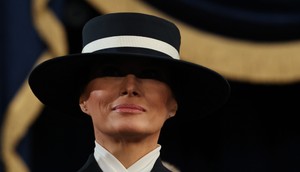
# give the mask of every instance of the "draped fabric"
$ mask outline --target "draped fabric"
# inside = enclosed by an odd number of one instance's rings
[[[36,119],[41,111],[43,106],[35,97],[32,93],[27,82],[27,77],[31,69],[37,64],[45,60],[67,53],[67,44],[65,34],[60,22],[53,9],[49,8],[47,0],[35,0],[22,2],[14,1],[6,1],[3,6],[5,14],[5,23],[3,23],[4,35],[4,41],[2,46],[4,54],[2,69],[6,69],[1,77],[2,82],[1,97],[5,106],[1,106],[2,121],[1,130],[1,155],[4,166],[5,172],[29,172],[28,163],[30,163],[30,135],[27,133],[31,125]],[[54,4],[54,8],[59,8],[59,5]]]
[[[140,12],[157,15],[169,19],[178,25],[182,34],[181,54],[183,59],[204,65],[217,71],[228,79],[233,89],[232,97],[227,105],[210,118],[201,122],[192,121],[175,130],[170,130],[168,124],[162,133],[162,158],[187,171],[255,171],[299,171],[300,148],[299,128],[296,117],[299,113],[297,100],[300,95],[300,31],[300,2],[292,0],[279,1],[255,0],[242,1],[230,0],[226,1],[212,0],[174,0],[170,1],[148,0],[123,0],[119,1],[97,0],[65,0],[61,1],[47,0],[24,1],[11,0],[0,2],[0,15],[2,23],[0,30],[1,37],[0,78],[0,95],[1,155],[0,172],[73,171],[81,166],[93,148],[93,139],[91,128],[81,121],[71,122],[60,114],[44,107],[32,94],[27,83],[27,77],[31,69],[37,64],[45,60],[70,53],[81,52],[81,28],[86,21],[94,16],[111,12],[124,11]],[[76,140],[73,144],[69,144],[70,139]],[[192,133],[192,138],[186,133]],[[52,168],[48,163],[54,163]]]
[[[246,82],[267,84],[278,83],[292,83],[300,80],[300,72],[299,68],[300,60],[299,56],[300,36],[299,32],[300,24],[299,1],[277,1],[273,2],[267,1],[245,1],[241,2],[233,0],[228,1],[210,0],[185,0],[163,1],[155,0],[143,1],[127,0],[119,2],[117,7],[115,1],[105,2],[106,1],[89,0],[98,10],[103,12],[130,11],[143,12],[164,17],[177,23],[182,32],[182,48],[181,48],[183,59],[204,65],[214,69],[221,73],[230,79]]]

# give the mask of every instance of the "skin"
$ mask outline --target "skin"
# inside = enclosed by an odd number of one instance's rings
[[[100,144],[111,153],[127,168],[131,166],[135,162],[146,154],[158,147],[158,140],[160,133],[165,121],[176,114],[177,107],[177,103],[173,95],[169,86],[165,83],[155,79],[139,78],[135,75],[130,73],[123,76],[107,76],[97,77],[91,80],[87,85],[79,101],[82,111],[92,118],[96,142]]]

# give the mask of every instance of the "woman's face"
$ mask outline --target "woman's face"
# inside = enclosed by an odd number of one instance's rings
[[[93,122],[96,138],[97,140],[97,136],[102,137],[125,138],[138,138],[150,135],[158,136],[165,121],[170,117],[175,115],[177,108],[177,103],[168,85],[160,80],[165,76],[154,68],[140,69],[135,69],[129,66],[123,69],[110,66],[105,66],[93,73],[93,79],[87,85],[80,99],[80,106],[85,113],[91,116]]]

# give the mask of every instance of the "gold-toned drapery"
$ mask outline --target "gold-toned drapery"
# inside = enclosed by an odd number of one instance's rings
[[[229,79],[238,81],[255,83],[260,84],[286,84],[300,81],[300,40],[287,42],[273,43],[261,43],[227,38],[202,31],[177,20],[154,8],[141,0],[126,0],[118,1],[96,0],[86,0],[102,13],[121,12],[140,12],[160,16],[168,19],[176,23],[181,30],[182,38],[181,55],[183,59],[204,65],[217,71]]]
[[[8,106],[5,113],[5,117],[1,131],[1,151],[2,155],[3,163],[5,167],[5,172],[29,172],[30,170],[27,165],[18,154],[16,149],[20,141],[26,134],[29,128],[36,119],[42,110],[43,106],[30,90],[27,80],[26,80],[15,95],[13,99]],[[62,24],[57,18],[53,12],[48,7],[48,0],[32,0],[32,12],[33,20],[35,28],[38,33],[40,37],[45,43],[47,45],[47,49],[41,54],[36,63],[37,64],[43,61],[57,56],[66,54],[68,49],[66,35]]]
[[[296,41],[275,43],[262,43],[239,40],[227,38],[202,31],[173,18],[145,3],[141,0],[122,0],[118,1],[110,0],[87,0],[87,2],[101,13],[119,12],[122,11],[139,12],[156,15],[170,20],[177,24],[181,31],[182,37],[181,55],[183,59],[203,65],[213,69],[217,71],[229,79],[254,83],[263,84],[267,83],[272,84],[284,84],[300,81],[300,40]],[[6,110],[5,117],[1,132],[1,152],[6,172],[29,172],[30,170],[18,154],[16,148],[22,138],[25,136],[28,129],[38,116],[44,106],[35,98],[31,91],[26,80],[20,88]],[[32,14],[34,26],[40,37],[47,45],[47,49],[41,54],[36,63],[37,64],[45,60],[58,56],[67,54],[68,50],[68,45],[63,24],[58,19],[48,6],[49,0],[32,0]]]

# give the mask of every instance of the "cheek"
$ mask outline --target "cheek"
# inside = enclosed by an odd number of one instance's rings
[[[148,98],[152,100],[148,101],[151,102],[151,107],[157,111],[156,113],[161,114],[160,116],[162,117],[166,117],[166,119],[169,115],[170,109],[171,109],[171,105],[172,99],[174,102],[174,99],[172,98],[170,90],[166,88],[162,88],[164,89],[157,89],[162,91],[150,93]]]
[[[102,112],[102,113],[107,111],[110,110],[110,105],[112,101],[113,97],[113,96],[106,91],[98,90],[97,90],[90,92],[90,93],[89,97],[87,101],[87,106],[91,115],[94,116],[94,115],[99,113]]]

